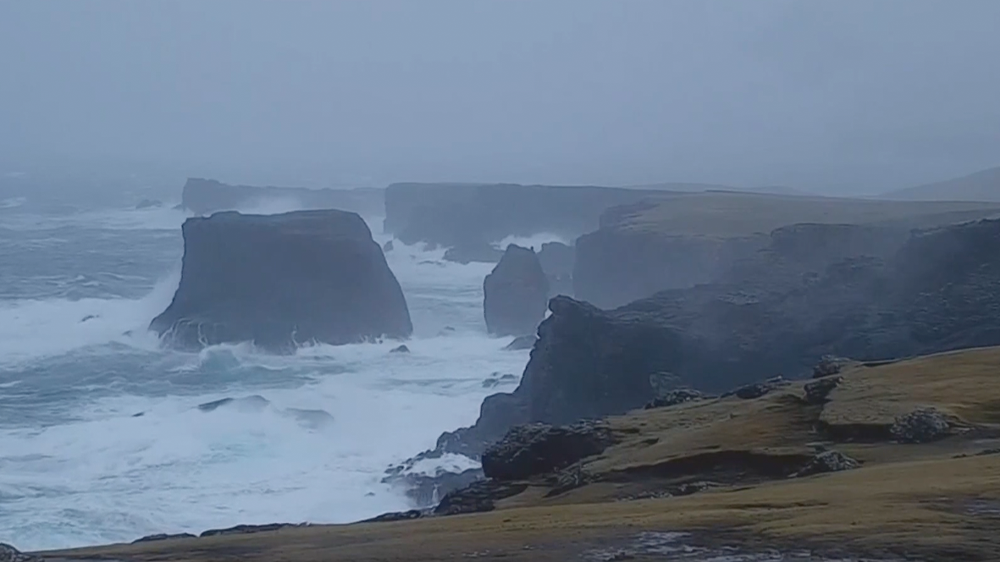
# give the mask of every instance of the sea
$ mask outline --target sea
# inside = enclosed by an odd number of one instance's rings
[[[389,353],[400,342],[304,347],[292,356],[269,355],[244,344],[214,346],[197,353],[166,349],[146,326],[168,305],[179,282],[183,244],[180,228],[187,215],[168,200],[160,207],[137,210],[135,197],[20,193],[0,193],[0,540],[23,550],[55,549],[131,541],[155,533],[194,533],[241,524],[350,522],[410,507],[402,491],[380,482],[387,467],[432,446],[441,432],[474,423],[484,396],[516,388],[529,352],[503,350],[511,339],[488,337],[482,313],[482,282],[492,265],[443,262],[443,251],[395,242],[385,257],[403,287],[415,329],[407,353]],[[414,468],[426,472],[474,467],[473,460],[453,455]],[[265,214],[295,210],[295,201],[265,201],[240,211]],[[387,242],[380,217],[365,217],[378,243]],[[539,246],[555,236],[501,241]],[[484,380],[510,373],[517,378],[491,387]],[[213,409],[198,406],[227,398],[234,400]]]

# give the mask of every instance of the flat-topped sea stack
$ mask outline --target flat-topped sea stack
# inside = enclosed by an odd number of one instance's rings
[[[384,214],[384,189],[377,188],[329,189],[312,189],[289,187],[271,187],[232,185],[209,179],[189,178],[183,189],[181,207],[199,215],[207,215],[218,211],[237,210],[271,204],[293,208],[310,209],[334,209],[355,212],[367,217],[380,216]]]
[[[151,328],[162,335],[167,343],[189,350],[226,342],[251,342],[264,349],[285,353],[304,343],[346,344],[382,338],[406,338],[413,332],[404,294],[364,220],[358,214],[335,210],[314,210],[272,215],[245,215],[231,211],[186,220],[183,227],[185,249],[181,282],[170,306],[151,322]]]
[[[798,239],[807,250],[800,253],[812,264],[822,267],[850,255],[868,255],[879,257],[893,254],[912,229],[928,228],[1000,216],[1000,203],[892,201],[756,194],[725,191],[710,191],[699,193],[661,193],[655,198],[609,209],[600,217],[600,228],[577,239],[573,278],[574,296],[603,308],[614,308],[667,289],[682,288],[717,281],[738,263],[770,247],[773,231],[801,223],[873,226],[882,230],[862,233],[824,230],[825,241]],[[881,233],[885,234],[886,240],[872,239]]]

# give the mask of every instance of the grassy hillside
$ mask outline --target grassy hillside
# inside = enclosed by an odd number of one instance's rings
[[[257,560],[316,561],[493,560],[520,561],[662,559],[664,553],[682,543],[705,559],[723,544],[746,553],[808,549],[827,556],[948,560],[995,560],[1000,550],[1000,454],[991,450],[1000,447],[1000,347],[949,353],[878,366],[850,365],[822,405],[804,400],[805,381],[786,384],[757,399],[719,398],[636,412],[607,421],[619,442],[572,468],[588,475],[590,483],[562,493],[553,493],[552,479],[545,475],[529,480],[525,492],[499,502],[495,512],[401,522],[308,527],[249,535],[178,540],[49,554],[65,558],[159,561]],[[929,406],[950,418],[951,434],[944,439],[922,444],[903,444],[886,436],[899,416]],[[798,477],[787,474],[822,447],[856,458],[862,465],[854,470]]]
[[[890,192],[881,196],[886,199],[922,201],[982,201],[995,202],[1000,201],[1000,167],[995,167],[959,178],[907,188]]]

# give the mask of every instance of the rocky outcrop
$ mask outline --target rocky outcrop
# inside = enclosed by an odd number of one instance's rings
[[[514,427],[500,441],[488,448],[482,456],[483,475],[498,480],[522,480],[556,471],[587,457],[599,454],[614,442],[611,431],[605,424],[598,422],[583,422],[571,425],[558,427],[545,424],[530,424]]]
[[[668,407],[692,401],[708,399],[710,396],[698,391],[691,389],[675,389],[655,398],[650,402],[645,405],[645,409],[652,409]]]
[[[575,247],[558,242],[548,242],[542,244],[538,257],[549,283],[550,296],[563,295],[573,296],[573,270],[575,258]]]
[[[807,403],[817,405],[826,403],[830,394],[844,379],[839,376],[828,376],[807,384],[804,387],[805,399]]]
[[[515,425],[534,422],[564,424],[622,413],[645,405],[655,396],[650,374],[671,373],[681,385],[713,393],[782,373],[795,377],[809,377],[821,356],[852,357],[864,362],[928,354],[957,349],[1000,344],[1000,221],[983,221],[916,233],[889,259],[851,258],[830,266],[817,276],[759,277],[742,284],[708,284],[684,290],[666,291],[609,312],[567,297],[554,297],[548,305],[552,313],[538,328],[539,338],[516,391],[487,397],[476,425],[448,434],[449,448],[460,449],[459,442],[477,451]],[[826,389],[816,388],[815,400],[820,401]]]
[[[611,207],[637,201],[663,192],[586,186],[557,186],[502,184],[436,184],[402,183],[390,185],[385,192],[385,231],[408,244],[422,242],[445,247],[457,247],[473,243],[491,243],[512,235],[527,236],[539,233],[551,233],[570,239],[598,228],[600,213]]]
[[[533,250],[512,244],[508,246],[501,260],[484,281],[484,313],[488,332],[495,335],[512,335],[517,336],[533,334],[544,317],[548,295],[548,283],[537,256]]]
[[[843,471],[855,469],[860,467],[861,463],[855,459],[842,453],[836,451],[828,450],[817,454],[800,470],[792,476],[803,477],[818,474]]]
[[[209,215],[218,211],[237,210],[275,203],[284,207],[303,209],[335,209],[357,213],[367,217],[384,216],[385,189],[375,188],[333,189],[316,189],[248,186],[225,184],[212,179],[189,178],[183,188],[181,208],[188,210],[198,215]]]
[[[22,553],[12,546],[4,543],[0,543],[0,562],[43,562],[42,558]]]
[[[916,444],[933,442],[944,438],[951,434],[952,424],[948,417],[934,408],[924,408],[909,413],[896,418],[890,429],[890,433],[894,439],[902,443]]]
[[[189,218],[183,226],[184,254],[181,281],[171,304],[149,326],[171,344],[189,350],[220,343],[249,341],[269,351],[286,352],[305,342],[345,344],[385,337],[404,338],[411,334],[412,326],[403,292],[365,222],[357,214],[323,209],[265,216],[223,212],[207,218]]]
[[[996,216],[1000,207],[967,203],[917,203],[766,195],[726,192],[703,193],[667,196],[609,209],[602,215],[600,229],[580,237],[576,243],[576,259],[573,276],[575,297],[603,308],[614,308],[664,290],[690,287],[699,283],[735,282],[762,268],[784,270],[786,275],[819,275],[830,265],[850,257],[868,256],[885,259],[891,257],[908,238],[911,229],[955,224],[972,219]]]

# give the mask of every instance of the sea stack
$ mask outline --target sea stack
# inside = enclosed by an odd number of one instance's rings
[[[538,325],[544,318],[547,307],[549,288],[548,281],[534,250],[511,244],[507,248],[498,264],[484,280],[484,314],[489,334],[505,336],[517,336],[534,334]]]
[[[271,352],[292,352],[298,344],[315,342],[339,345],[382,338],[406,338],[412,333],[412,325],[403,292],[364,220],[356,213],[334,210],[314,210],[272,215],[245,215],[232,211],[188,219],[183,225],[184,253],[181,282],[170,306],[152,321],[150,328],[160,334],[167,343],[190,350],[227,342],[250,342]]]

